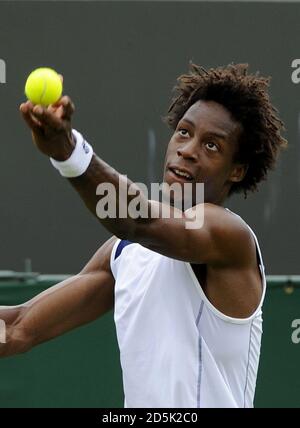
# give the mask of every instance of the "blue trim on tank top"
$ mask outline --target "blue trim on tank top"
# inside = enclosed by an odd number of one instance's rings
[[[132,244],[132,242],[128,240],[121,240],[118,245],[116,250],[114,260],[116,260],[121,254],[123,250],[127,245]]]

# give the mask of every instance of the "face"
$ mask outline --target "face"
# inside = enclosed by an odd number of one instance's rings
[[[164,181],[170,185],[174,183],[193,183],[193,189],[196,183],[204,183],[204,201],[220,205],[226,198],[232,184],[243,179],[246,172],[246,167],[233,161],[236,152],[238,148],[238,141],[242,131],[242,125],[235,120],[227,109],[214,101],[198,101],[190,107],[178,123],[177,127],[169,143],[165,160]],[[195,203],[195,192],[193,192],[193,206]]]

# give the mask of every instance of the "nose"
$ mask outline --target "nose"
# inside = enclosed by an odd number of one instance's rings
[[[196,149],[196,144],[192,141],[188,141],[190,142],[183,143],[177,150],[177,155],[180,157],[194,161],[196,161],[198,158],[197,150]]]

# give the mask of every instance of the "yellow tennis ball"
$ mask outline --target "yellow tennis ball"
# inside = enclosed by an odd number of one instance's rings
[[[28,76],[25,86],[25,94],[30,101],[35,104],[40,104],[44,106],[47,106],[54,103],[58,101],[62,94],[63,87],[62,86],[62,82],[59,76],[56,71],[50,68],[43,67],[35,70]]]

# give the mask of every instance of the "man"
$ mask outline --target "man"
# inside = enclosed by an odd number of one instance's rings
[[[123,185],[127,190],[132,183],[96,156],[80,134],[72,129],[71,118],[74,108],[70,99],[66,97],[47,109],[27,103],[20,105],[21,113],[32,131],[34,142],[40,151],[50,157],[53,164],[70,181],[94,215],[100,197],[95,193],[99,184],[108,183],[115,188],[114,203],[128,215],[121,216],[116,209],[116,218],[99,218],[101,222],[114,236],[103,245],[79,274],[47,290],[25,304],[13,308],[1,307],[0,316],[7,323],[7,343],[0,345],[0,356],[7,356],[26,351],[34,346],[99,317],[113,307],[121,357],[126,407],[252,407],[259,360],[262,325],[262,305],[266,286],[263,262],[255,234],[240,217],[222,206],[231,193],[253,191],[274,165],[278,152],[286,143],[279,133],[283,126],[267,96],[268,79],[247,73],[247,65],[240,64],[208,70],[193,64],[189,74],[179,77],[176,96],[171,104],[166,120],[174,131],[168,146],[165,162],[164,183],[179,183],[182,188],[188,183],[204,183],[204,204],[193,199],[190,207],[178,218],[174,215],[178,208],[172,208],[172,218],[164,218],[161,204],[140,196],[140,204],[149,212],[155,212],[155,216],[132,218],[129,207],[132,196],[126,201],[118,199]],[[204,221],[201,228],[186,228],[187,219],[204,209]]]

